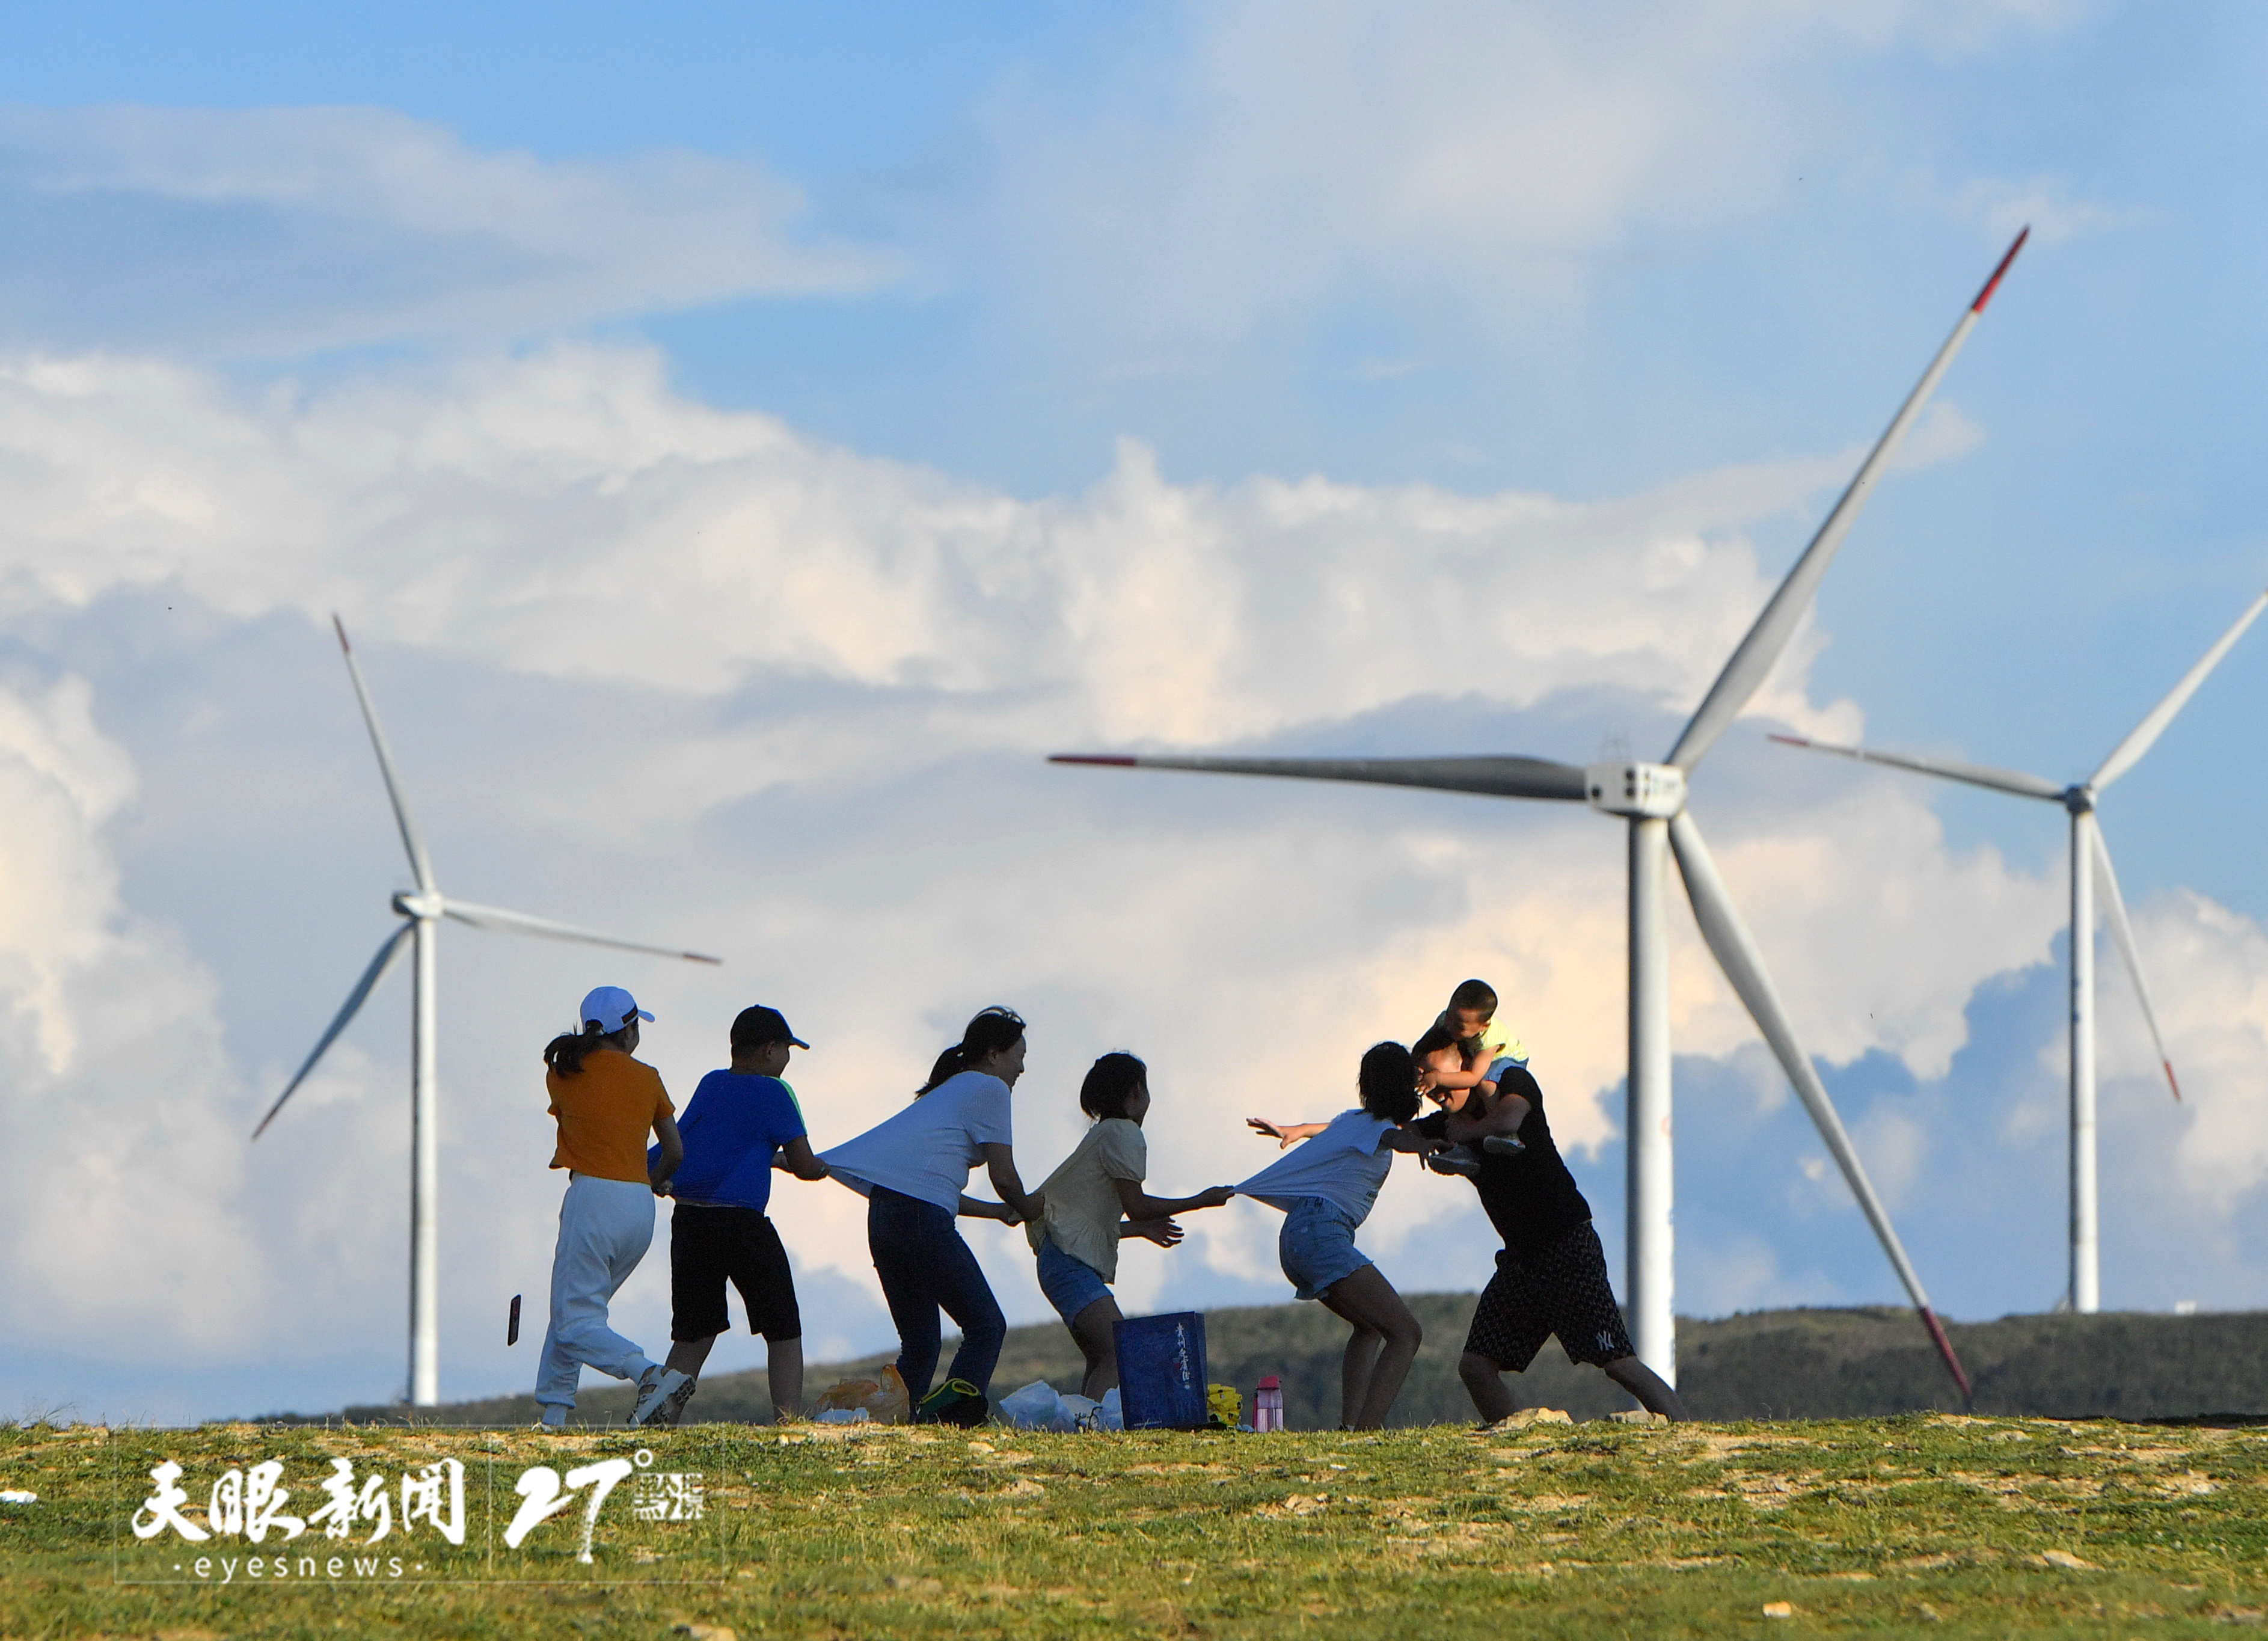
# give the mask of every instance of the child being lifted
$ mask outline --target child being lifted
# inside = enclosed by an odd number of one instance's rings
[[[1418,1090],[1447,1108],[1462,1110],[1467,1122],[1461,1140],[1425,1160],[1436,1171],[1470,1177],[1476,1172],[1484,1150],[1509,1155],[1519,1152],[1518,1117],[1496,1118],[1492,1111],[1498,1076],[1506,1067],[1526,1067],[1529,1059],[1525,1047],[1495,1021],[1499,998],[1489,983],[1475,977],[1457,984],[1447,1007],[1411,1049],[1418,1067]]]

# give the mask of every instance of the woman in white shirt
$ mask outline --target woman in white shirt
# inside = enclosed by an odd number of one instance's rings
[[[1025,1021],[1012,1010],[994,1006],[971,1019],[961,1042],[943,1052],[911,1104],[866,1133],[820,1154],[833,1177],[867,1196],[869,1248],[902,1343],[897,1368],[916,1405],[916,1422],[980,1424],[990,1411],[989,1384],[1005,1336],[1005,1321],[976,1257],[954,1227],[955,1214],[1021,1223],[1036,1207],[1022,1188],[1012,1155],[1011,1090],[1025,1069]],[[940,1348],[940,1308],[961,1327],[962,1337],[945,1384],[929,1392]],[[969,1173],[981,1160],[1002,1201],[994,1203],[965,1196]]]
[[[1284,1148],[1304,1140],[1302,1147],[1238,1186],[1237,1192],[1286,1212],[1279,1240],[1279,1262],[1300,1299],[1318,1299],[1352,1327],[1343,1365],[1343,1428],[1381,1427],[1422,1341],[1422,1328],[1390,1283],[1354,1244],[1354,1233],[1367,1217],[1397,1151],[1424,1154],[1445,1144],[1405,1127],[1419,1110],[1416,1062],[1401,1043],[1381,1042],[1365,1053],[1359,1073],[1359,1106],[1324,1123],[1279,1123],[1248,1118],[1250,1127],[1280,1140]]]

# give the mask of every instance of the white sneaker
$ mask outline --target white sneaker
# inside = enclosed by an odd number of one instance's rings
[[[567,1409],[552,1405],[548,1405],[543,1408],[534,1428],[541,1431],[560,1431],[565,1429]]]
[[[638,1396],[630,1423],[640,1426],[673,1424],[697,1384],[694,1377],[657,1363],[650,1367],[638,1382]]]

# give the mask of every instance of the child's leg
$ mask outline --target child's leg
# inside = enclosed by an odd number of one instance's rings
[[[775,1227],[767,1217],[746,1210],[731,1210],[739,1238],[731,1279],[740,1295],[751,1331],[761,1336],[767,1343],[767,1380],[776,1419],[802,1417],[803,1365],[801,1316],[790,1262]]]
[[[1385,1343],[1384,1337],[1361,1322],[1351,1320],[1352,1329],[1343,1357],[1342,1379],[1342,1416],[1339,1426],[1344,1429],[1360,1428],[1361,1413],[1367,1401],[1374,1367]],[[1323,1302],[1329,1306],[1328,1296]]]
[[[767,1338],[767,1382],[777,1421],[803,1416],[804,1355],[800,1336],[792,1338],[777,1339]]]
[[[1649,1411],[1675,1422],[1684,1422],[1691,1417],[1675,1391],[1635,1355],[1623,1357],[1602,1365],[1604,1372],[1632,1394]]]
[[[696,1378],[716,1341],[731,1325],[725,1296],[729,1267],[718,1228],[724,1217],[720,1210],[679,1203],[672,1212],[670,1247],[672,1311],[671,1345],[666,1365]]]
[[[618,1379],[638,1380],[652,1365],[635,1343],[612,1330],[608,1324],[608,1303],[650,1246],[654,1216],[652,1192],[628,1182],[583,1177],[571,1181],[563,1203],[560,1238],[555,1255],[545,1379],[552,1393],[538,1392],[546,1403],[571,1405],[571,1394],[560,1397],[556,1387],[572,1363],[585,1364]]]
[[[1364,1429],[1381,1427],[1422,1343],[1422,1328],[1395,1291],[1374,1265],[1366,1265],[1334,1284],[1322,1296],[1325,1304],[1357,1328],[1357,1341],[1366,1332],[1382,1341],[1367,1372],[1367,1386],[1358,1408],[1353,1399],[1356,1341],[1350,1341],[1344,1384],[1351,1427]]]
[[[704,1336],[684,1340],[674,1340],[665,1364],[672,1369],[697,1378],[719,1334],[711,1334]]]
[[[1516,1400],[1503,1381],[1504,1365],[1469,1349],[1462,1354],[1458,1366],[1459,1375],[1472,1400],[1480,1420],[1485,1424],[1493,1424],[1518,1411]]]
[[[1099,1401],[1119,1382],[1115,1350],[1114,1325],[1123,1318],[1114,1299],[1107,1296],[1094,1301],[1079,1310],[1069,1326],[1085,1359],[1086,1367],[1081,1393],[1091,1400]]]

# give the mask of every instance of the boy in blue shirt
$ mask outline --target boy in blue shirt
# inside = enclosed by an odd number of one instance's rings
[[[731,1063],[705,1076],[678,1120],[686,1154],[668,1186],[676,1204],[672,1216],[672,1340],[666,1366],[696,1378],[717,1338],[730,1328],[725,1286],[728,1281],[740,1293],[752,1332],[762,1334],[768,1347],[768,1381],[777,1418],[801,1417],[804,1367],[799,1312],[785,1249],[766,1213],[774,1166],[813,1181],[828,1176],[811,1148],[794,1092],[781,1078],[794,1048],[807,1048],[775,1009],[757,1005],[741,1011],[730,1029]]]

